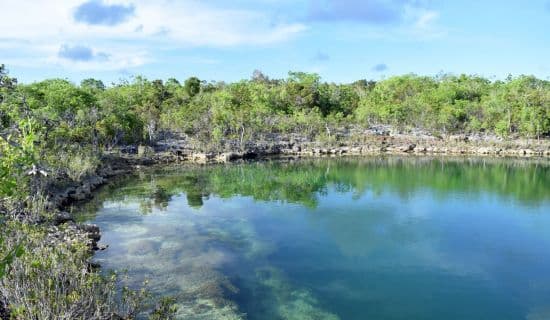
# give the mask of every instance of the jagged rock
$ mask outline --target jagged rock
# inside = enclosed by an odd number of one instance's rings
[[[242,154],[234,152],[227,152],[221,154],[217,157],[217,161],[220,162],[228,162],[233,161],[235,160],[240,159],[244,156]]]
[[[54,224],[57,225],[58,225],[69,222],[69,221],[74,222],[74,219],[70,213],[62,211],[62,212],[57,213],[54,218]]]
[[[416,144],[410,144],[402,148],[402,151],[405,152],[413,152],[416,147]]]
[[[96,242],[100,240],[101,239],[101,235],[100,230],[98,226],[93,224],[84,224],[80,226],[80,229],[85,232],[86,232],[88,238]]]
[[[92,189],[92,186],[90,182],[89,181],[85,181],[79,188],[80,192],[86,194],[90,194]]]
[[[138,152],[138,148],[135,147],[137,146],[131,145],[128,146],[120,147],[119,150],[121,153],[132,154],[137,154]]]
[[[212,153],[193,153],[191,157],[192,161],[198,163],[206,163],[214,159],[215,157],[216,156]]]
[[[104,178],[101,176],[94,176],[89,178],[88,183],[92,189],[93,188],[94,188],[101,185],[105,182],[105,178]]]
[[[91,270],[97,270],[101,268],[101,266],[99,262],[93,261],[88,261],[88,265]]]
[[[353,154],[360,154],[362,152],[362,148],[360,147],[354,147],[350,149],[350,153]]]
[[[145,156],[154,154],[154,150],[153,148],[149,146],[139,145],[137,149],[137,152],[138,156]]]
[[[255,150],[249,150],[244,153],[242,157],[244,159],[254,159],[258,157],[259,155],[259,153]]]
[[[449,140],[459,142],[465,142],[469,141],[469,139],[467,135],[463,134],[456,134],[458,135],[453,135],[449,136]]]
[[[82,190],[83,189],[77,188],[74,192],[70,193],[70,198],[74,199],[72,200],[80,201],[84,200],[87,198],[87,194]]]

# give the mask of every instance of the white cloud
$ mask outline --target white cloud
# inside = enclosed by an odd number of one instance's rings
[[[431,27],[434,21],[438,19],[439,17],[439,13],[435,11],[424,11],[418,18],[414,26],[418,29],[427,29]]]
[[[262,45],[284,41],[305,30],[305,26],[298,23],[281,24],[274,26],[270,25],[270,17],[265,13],[247,10],[219,9],[207,6],[199,2],[191,1],[178,2],[172,1],[150,3],[141,3],[136,6],[136,15],[135,20],[140,22],[135,28],[142,24],[141,33],[151,36],[162,32],[165,37],[171,40],[185,45],[196,46],[222,46],[245,45]]]
[[[119,48],[118,50],[114,50],[110,52],[108,57],[104,59],[94,59],[87,61],[70,60],[58,56],[49,56],[41,61],[44,63],[57,66],[69,69],[83,71],[96,71],[101,70],[106,71],[128,69],[141,66],[153,60],[148,52],[136,50],[127,50],[127,48]],[[93,49],[97,52],[101,52],[102,49]]]
[[[273,43],[286,40],[306,29],[302,23],[292,23],[271,25],[269,15],[263,12],[250,10],[220,9],[209,6],[197,1],[151,1],[139,0],[132,2],[135,6],[135,15],[115,26],[97,25],[93,26],[75,22],[73,15],[76,8],[83,0],[59,0],[54,2],[42,0],[29,0],[24,2],[12,0],[3,0],[0,6],[0,12],[7,12],[0,21],[0,28],[10,31],[5,36],[12,38],[30,40],[39,40],[48,37],[55,39],[73,40],[77,38],[96,39],[159,40],[151,37],[157,35],[161,31],[170,40],[186,45],[197,45],[220,46],[248,44],[252,45]],[[105,1],[109,3],[131,4],[127,1]]]
[[[331,23],[331,32],[336,34],[335,38],[351,41],[373,40],[391,42],[402,43],[435,40],[445,37],[449,32],[439,22],[440,12],[430,8],[426,5],[421,5],[423,1],[395,0],[378,0],[366,2],[362,2],[346,0],[344,3],[360,3],[364,5],[376,3],[384,3],[391,4],[389,16],[386,20],[375,23],[372,21],[365,22],[360,19],[355,19],[353,15],[349,18],[343,18],[338,20],[339,23]],[[383,12],[378,14],[384,18]]]
[[[106,71],[119,70],[125,68],[132,68],[140,66],[152,61],[153,59],[148,51],[138,46],[126,45],[101,45],[89,46],[90,50],[94,53],[94,58],[87,60],[71,60],[59,55],[60,45],[54,44],[21,42],[12,42],[8,45],[0,46],[0,61],[9,66],[17,66],[33,68],[39,68],[47,66],[52,67],[59,67],[79,71]],[[109,53],[102,56],[105,52]]]
[[[405,11],[405,24],[407,28],[400,30],[402,34],[412,37],[418,40],[426,40],[440,38],[446,35],[447,33],[446,29],[439,25],[440,12],[430,9],[408,6]]]
[[[35,62],[28,63],[54,63],[69,67],[110,69],[117,65],[126,68],[140,65],[150,60],[148,56],[158,49],[163,47],[184,48],[201,46],[222,47],[245,45],[255,46],[272,44],[286,41],[303,32],[307,28],[301,23],[283,23],[272,25],[268,13],[252,10],[221,9],[210,6],[200,1],[173,1],[169,0],[155,1],[138,0],[134,1],[103,1],[107,4],[132,5],[135,9],[133,15],[117,25],[89,25],[77,22],[74,18],[75,9],[85,0],[59,0],[55,1],[37,0],[1,0],[0,7],[3,16],[0,20],[0,30],[9,30],[1,36],[11,39],[5,43],[0,42],[0,61],[20,63],[27,57]],[[62,61],[57,56],[58,47],[66,43],[89,46],[98,52],[104,52],[110,56],[106,61],[82,61],[78,62]],[[19,50],[19,57],[10,56],[4,49]]]

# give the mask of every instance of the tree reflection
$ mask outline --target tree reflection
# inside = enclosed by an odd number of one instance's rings
[[[437,197],[444,198],[453,193],[466,193],[475,196],[488,192],[519,201],[527,205],[535,205],[550,200],[550,168],[548,160],[531,161],[523,159],[518,161],[497,159],[388,157],[361,158],[311,159],[291,162],[273,161],[237,164],[204,166],[186,166],[182,168],[147,172],[122,183],[127,187],[121,188],[113,187],[99,196],[98,203],[104,199],[130,200],[137,197],[142,204],[142,212],[149,213],[154,209],[165,210],[174,195],[185,195],[189,206],[200,209],[211,194],[221,198],[229,198],[237,195],[251,197],[257,201],[279,201],[298,204],[312,208],[317,207],[320,196],[327,193],[329,188],[340,193],[353,193],[353,198],[357,199],[368,191],[375,195],[392,192],[404,199],[409,198],[417,192],[428,189]]]

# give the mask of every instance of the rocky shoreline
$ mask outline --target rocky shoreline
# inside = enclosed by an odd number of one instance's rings
[[[108,248],[98,244],[101,237],[101,232],[98,226],[93,224],[78,223],[68,209],[71,205],[84,202],[92,198],[97,189],[116,178],[135,172],[145,167],[166,164],[188,163],[205,164],[260,159],[270,157],[319,157],[388,155],[433,156],[456,156],[527,157],[550,158],[550,140],[513,140],[479,139],[462,135],[449,137],[445,139],[425,135],[421,136],[378,134],[364,135],[359,139],[347,139],[339,143],[325,143],[309,141],[305,137],[295,136],[259,141],[241,146],[235,141],[229,141],[216,151],[204,151],[194,147],[191,140],[184,138],[159,140],[154,146],[125,146],[103,153],[100,166],[95,173],[86,177],[80,182],[71,181],[68,177],[60,177],[55,181],[51,181],[48,190],[46,209],[53,214],[50,220],[38,222],[47,224],[47,241],[54,246],[58,243],[84,242],[89,246],[90,253]],[[90,260],[89,267],[94,268],[100,267]]]
[[[168,153],[172,158],[167,161],[188,161],[198,163],[218,163],[228,162],[240,159],[254,159],[260,157],[279,155],[303,156],[343,155],[409,154],[428,155],[466,155],[487,156],[550,157],[550,139],[536,140],[517,139],[513,140],[504,140],[493,137],[485,137],[461,135],[455,135],[444,138],[423,134],[390,134],[385,132],[356,135],[345,134],[342,141],[325,143],[317,141],[310,141],[306,137],[295,135],[284,137],[273,137],[268,140],[261,140],[241,146],[235,141],[225,141],[218,151],[210,152],[198,152],[190,147],[190,142],[186,139],[174,139],[161,141],[149,151],[157,154]],[[139,149],[134,152],[139,154]]]
[[[62,210],[71,203],[83,201],[92,197],[93,191],[114,177],[130,173],[144,167],[163,164],[186,163],[206,164],[211,163],[225,163],[240,160],[251,160],[273,156],[295,156],[299,157],[381,155],[449,155],[509,157],[550,157],[550,140],[513,140],[509,141],[483,140],[475,140],[465,136],[454,136],[444,139],[429,136],[417,137],[406,135],[382,136],[373,135],[364,137],[363,141],[352,141],[324,146],[318,142],[313,142],[294,137],[272,141],[261,141],[238,148],[233,140],[225,144],[235,151],[227,151],[227,147],[216,152],[197,151],[192,147],[187,139],[174,139],[158,141],[154,146],[125,146],[106,152],[102,158],[102,164],[95,174],[87,177],[79,183],[60,181],[62,186],[49,188],[50,207]],[[63,223],[64,218],[58,218],[57,222]]]
[[[225,144],[238,151],[227,151],[227,147],[217,152],[196,151],[187,139],[174,139],[158,141],[153,147],[145,146],[125,146],[105,153],[102,159],[102,164],[95,174],[87,177],[78,183],[61,181],[50,188],[47,207],[55,212],[50,230],[52,241],[69,241],[84,240],[92,251],[106,249],[97,245],[102,235],[97,225],[76,223],[74,217],[67,210],[68,206],[92,198],[95,190],[108,182],[113,178],[134,172],[140,168],[163,164],[186,163],[206,164],[258,159],[273,156],[290,156],[303,157],[381,155],[443,155],[534,157],[550,157],[550,140],[533,141],[521,140],[504,141],[472,139],[466,136],[455,136],[444,139],[428,136],[417,137],[408,135],[368,135],[360,141],[352,141],[324,146],[320,143],[308,141],[302,137],[296,137],[267,141],[261,141],[238,148],[234,141]]]

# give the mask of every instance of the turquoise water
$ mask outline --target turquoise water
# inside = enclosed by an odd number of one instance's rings
[[[550,165],[544,160],[453,159],[388,157],[381,158],[278,161],[197,167],[189,166],[151,171],[126,179],[101,191],[94,202],[87,207],[87,219],[99,225],[108,249],[97,254],[96,259],[107,269],[128,270],[129,278],[137,284],[148,278],[150,289],[157,294],[168,294],[177,297],[180,318],[195,319],[550,319]]]

